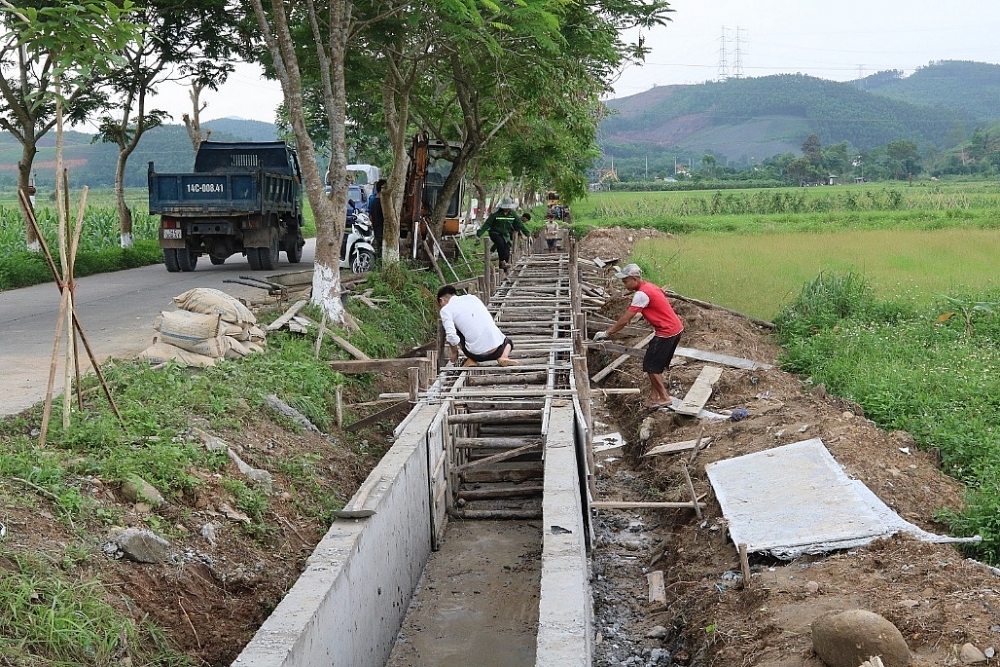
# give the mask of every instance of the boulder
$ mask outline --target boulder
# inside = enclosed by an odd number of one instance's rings
[[[162,505],[166,501],[161,493],[153,486],[140,477],[133,475],[123,483],[121,488],[123,496],[132,503],[144,503],[152,508],[156,508]]]
[[[889,621],[876,613],[859,609],[828,613],[814,620],[811,626],[814,652],[830,667],[856,667],[872,656],[880,656],[886,667],[905,667],[910,664],[910,652],[899,630]]]
[[[164,561],[168,556],[169,542],[148,530],[133,528],[128,528],[114,537],[114,541],[122,552],[125,557],[136,562],[145,563],[158,563]]]

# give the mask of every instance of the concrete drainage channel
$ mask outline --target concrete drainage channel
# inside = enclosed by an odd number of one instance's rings
[[[360,518],[336,520],[310,558],[304,573],[233,664],[242,666],[293,666],[406,667],[479,664],[560,667],[590,665],[592,651],[591,602],[587,555],[591,533],[586,508],[588,490],[589,388],[579,332],[583,329],[574,252],[538,255],[522,257],[493,294],[489,305],[503,331],[514,340],[517,366],[445,367],[396,430],[396,441],[346,507]]]

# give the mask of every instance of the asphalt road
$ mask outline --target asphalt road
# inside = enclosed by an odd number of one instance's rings
[[[269,274],[310,269],[314,258],[315,240],[309,239],[304,249],[302,263],[292,265],[285,261],[283,252],[277,270],[252,272],[244,257],[232,256],[223,266],[212,266],[206,257],[200,258],[197,270],[189,273],[168,273],[163,264],[78,279],[75,293],[77,316],[96,357],[100,362],[109,357],[131,358],[151,344],[154,335],[153,320],[162,311],[176,309],[171,298],[195,287],[210,287],[222,290],[238,298],[255,298],[265,293],[261,289],[223,282],[247,274],[263,279]],[[15,414],[45,399],[61,294],[53,282],[21,289],[0,292],[0,415]],[[63,360],[65,353],[61,352],[55,387],[56,395],[62,390]],[[89,370],[91,365],[81,344],[80,357],[82,366]]]

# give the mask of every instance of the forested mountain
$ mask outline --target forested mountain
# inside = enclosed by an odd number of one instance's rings
[[[858,82],[840,83],[798,74],[777,75],[680,86],[658,87],[640,94],[606,102],[613,114],[602,123],[600,136],[605,155],[635,157],[668,151],[676,155],[699,156],[707,152],[730,162],[745,163],[788,152],[798,154],[805,137],[816,133],[823,145],[846,141],[855,150],[867,150],[905,139],[921,146],[944,147],[957,127],[970,128],[1000,118],[1000,105],[995,104],[990,119],[981,116],[986,106],[975,111],[957,104],[946,104],[948,90],[968,83],[955,83],[946,75],[970,69],[933,65],[922,69],[916,82],[883,73]],[[932,95],[934,80],[941,84]],[[878,91],[865,90],[863,82]],[[931,76],[937,70],[941,76]]]
[[[880,95],[916,104],[934,106],[965,111],[977,120],[977,124],[987,124],[1000,119],[1000,65],[967,61],[938,61],[918,69],[910,76],[904,77],[902,72],[895,70],[880,72],[857,82],[859,88]]]
[[[191,171],[195,154],[183,125],[165,125],[145,133],[136,150],[129,158],[125,187],[146,187],[148,164],[152,160],[158,172]],[[92,135],[74,131],[65,132],[64,158],[72,187],[107,188],[113,186],[114,174],[118,151],[114,144],[94,143]],[[211,141],[274,141],[277,137],[276,128],[273,124],[250,120],[226,118],[201,123],[204,128],[211,130]],[[16,185],[17,163],[21,154],[21,145],[8,133],[0,131],[0,188],[13,189]],[[37,185],[42,186],[54,183],[55,161],[55,134],[53,130],[42,139],[34,165]]]

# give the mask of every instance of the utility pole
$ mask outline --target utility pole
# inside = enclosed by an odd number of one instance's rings
[[[727,30],[725,26],[721,27],[720,46],[720,53],[718,69],[718,77],[719,81],[725,81],[728,77],[727,48],[728,39],[727,34]]]
[[[732,73],[733,77],[738,79],[743,77],[742,46],[745,41],[742,36],[745,31],[738,27],[737,26],[735,33],[735,60]]]
[[[645,181],[648,181],[648,153],[645,157]]]

